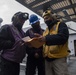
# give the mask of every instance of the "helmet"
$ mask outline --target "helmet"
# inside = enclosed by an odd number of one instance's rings
[[[44,18],[46,16],[50,16],[54,19],[55,19],[59,18],[56,16],[58,15],[52,12],[52,11],[48,9],[48,10],[45,11],[42,16]]]
[[[42,17],[46,16],[51,14],[51,11],[50,10],[46,10],[43,14]]]
[[[42,17],[44,17],[48,15],[52,15],[54,13],[50,10],[46,10],[43,14]]]
[[[29,15],[28,13],[18,12],[17,13],[16,12],[12,18],[12,21],[17,21],[18,19],[27,20]]]
[[[36,15],[32,14],[29,19],[29,21],[31,25],[39,21],[40,20]]]

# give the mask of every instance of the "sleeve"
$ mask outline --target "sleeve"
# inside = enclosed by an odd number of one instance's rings
[[[0,32],[0,49],[6,49],[11,48],[14,43],[14,41],[13,43],[10,39],[9,41],[10,36],[9,38],[9,33],[8,29],[9,31],[9,26],[7,25],[5,25],[1,27]]]
[[[30,55],[31,53],[32,55],[32,52],[28,46],[26,44],[26,53]],[[25,37],[29,36],[29,30],[27,30],[25,34]]]
[[[30,47],[26,45],[26,53],[29,55],[33,55],[33,57],[36,51],[36,48],[32,47],[30,49]],[[32,29],[30,29],[26,31],[25,36],[25,37],[29,36],[30,38],[30,30]]]
[[[25,37],[29,36],[29,30],[27,30],[25,34]]]
[[[64,44],[68,41],[69,33],[67,25],[64,23],[60,23],[58,30],[58,34],[50,35],[48,35],[44,38],[46,38],[46,45],[50,45],[48,46],[53,45],[60,45]]]

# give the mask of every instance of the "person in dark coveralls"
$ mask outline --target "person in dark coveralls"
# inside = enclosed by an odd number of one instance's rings
[[[22,38],[24,37],[24,33],[22,29],[22,27],[24,23],[28,18],[28,13],[21,12],[17,12],[17,14],[16,12],[12,18],[12,24],[7,24],[2,26],[0,30],[0,50],[2,50],[1,57],[1,74],[0,75],[19,75],[20,69],[20,64],[25,56],[26,52],[25,48],[25,44],[23,40],[22,42]]]
[[[32,47],[28,46],[26,48],[26,53],[28,54],[27,58],[26,67],[26,73],[25,71],[26,74],[24,75],[35,75],[36,71],[37,68],[38,71],[38,75],[45,75],[44,62],[43,54],[42,53],[43,47],[37,48]],[[32,27],[33,28],[31,28],[26,31],[26,36],[29,36],[31,38],[37,37],[38,35],[42,35],[44,30],[40,27],[40,21],[38,20],[40,20],[36,15],[32,14],[33,15],[30,15],[29,21]]]
[[[68,75],[68,71],[67,62],[68,50],[67,52],[68,48],[68,40],[69,34],[67,25],[63,22],[59,21],[54,13],[53,14],[51,10],[46,10],[43,14],[44,22],[46,23],[47,27],[43,34],[44,35],[39,37],[40,41],[45,42],[45,44],[43,46],[43,54],[45,58],[45,74],[48,75]]]

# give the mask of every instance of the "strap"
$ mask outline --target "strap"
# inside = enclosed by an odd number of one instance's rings
[[[60,22],[57,22],[56,32],[57,30],[58,32],[58,28],[60,24]]]

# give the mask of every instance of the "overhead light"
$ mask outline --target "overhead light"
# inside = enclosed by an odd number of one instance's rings
[[[57,14],[64,17],[66,15],[62,12],[63,11],[57,13]]]
[[[31,7],[33,8],[37,7],[41,5],[50,1],[52,0],[47,0],[43,1]]]
[[[36,0],[25,0],[24,2],[28,4],[29,4],[35,1]]]
[[[67,6],[71,4],[70,3],[69,0],[65,0],[67,1],[62,1],[54,4],[50,7],[54,10],[59,9]]]
[[[74,5],[76,2],[76,0],[71,0]]]
[[[66,12],[70,15],[75,13],[74,12],[72,8],[68,9],[67,10]]]
[[[76,18],[76,15],[74,15],[69,17],[72,19]]]

